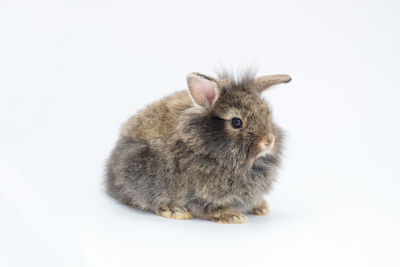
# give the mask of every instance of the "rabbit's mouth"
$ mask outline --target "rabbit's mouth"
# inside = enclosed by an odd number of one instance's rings
[[[262,157],[263,156],[270,155],[274,154],[274,150],[275,149],[272,148],[268,149],[259,153],[256,158]]]

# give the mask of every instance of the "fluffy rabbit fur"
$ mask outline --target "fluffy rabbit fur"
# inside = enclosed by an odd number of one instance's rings
[[[266,215],[269,210],[263,195],[269,191],[276,175],[276,170],[279,165],[283,135],[282,131],[272,120],[271,111],[266,101],[262,98],[261,93],[272,85],[289,82],[291,78],[287,75],[270,75],[257,77],[248,73],[237,79],[226,73],[220,74],[218,79],[198,73],[192,73],[187,76],[188,90],[178,92],[148,106],[129,119],[122,127],[120,137],[107,163],[106,178],[107,193],[121,202],[140,209],[151,211],[160,216],[177,219],[189,219],[194,216],[222,223],[244,223],[249,220],[243,213]]]

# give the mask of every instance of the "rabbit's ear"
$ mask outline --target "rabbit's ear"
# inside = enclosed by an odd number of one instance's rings
[[[260,93],[270,87],[277,84],[283,83],[287,83],[291,81],[291,77],[289,75],[283,74],[277,74],[275,75],[269,75],[261,76],[255,79],[255,81],[257,89]]]
[[[189,92],[194,103],[199,105],[205,108],[210,108],[215,103],[219,96],[219,92],[217,82],[217,80],[211,77],[198,73],[191,73],[187,75],[187,81]]]

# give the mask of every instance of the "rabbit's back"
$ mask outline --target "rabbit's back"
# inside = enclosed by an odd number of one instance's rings
[[[130,138],[134,140],[145,140],[148,142],[153,143],[153,141],[161,141],[165,143],[171,136],[174,132],[179,122],[180,115],[187,109],[193,106],[192,102],[187,91],[180,91],[148,106],[129,119],[122,127],[121,136]]]

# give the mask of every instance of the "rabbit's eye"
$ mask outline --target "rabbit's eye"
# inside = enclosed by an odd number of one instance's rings
[[[241,128],[242,126],[242,120],[238,118],[234,117],[236,118],[232,118],[231,123],[232,127],[236,129]]]

